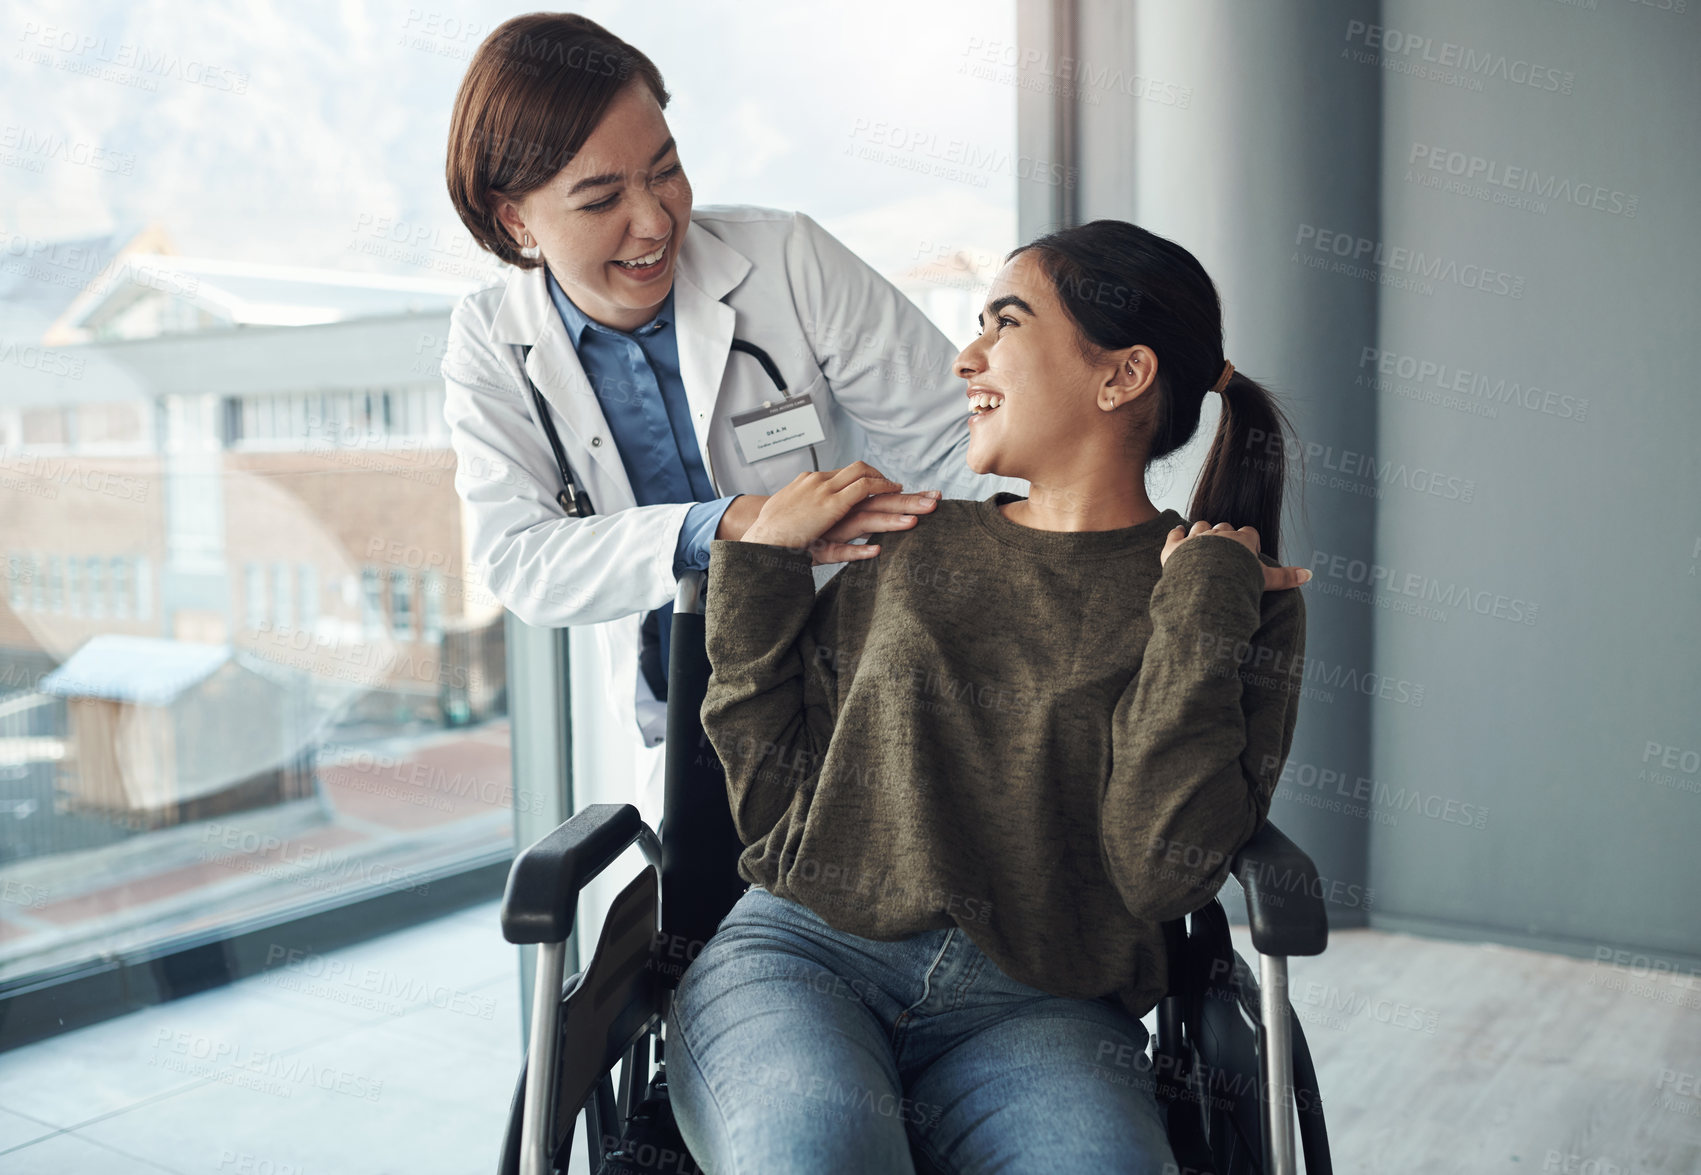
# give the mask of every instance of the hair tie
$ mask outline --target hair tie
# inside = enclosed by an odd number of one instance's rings
[[[1223,370],[1216,383],[1209,390],[1216,393],[1221,394],[1228,383],[1235,369],[1233,363],[1225,361]]]

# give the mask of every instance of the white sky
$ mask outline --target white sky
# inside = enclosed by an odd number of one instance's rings
[[[529,6],[293,0],[135,0],[54,4],[0,0],[0,230],[46,240],[159,222],[184,254],[449,277],[449,242],[465,237],[443,190],[448,109],[470,53],[492,27]],[[1000,253],[1015,245],[1015,182],[1007,166],[983,166],[963,179],[927,174],[950,142],[968,143],[984,160],[1015,156],[1015,91],[1009,84],[962,75],[970,48],[1014,39],[1014,0],[868,0],[831,6],[767,1],[605,0],[576,7],[653,57],[675,97],[668,113],[700,203],[750,203],[804,209],[886,273],[899,271],[940,247]],[[354,251],[386,216],[440,244],[426,264],[397,245],[372,254]],[[879,124],[901,128],[908,150],[872,138]],[[19,147],[58,136],[67,148],[47,155]],[[876,160],[848,156],[853,148],[872,148]],[[166,66],[137,69],[137,53]]]

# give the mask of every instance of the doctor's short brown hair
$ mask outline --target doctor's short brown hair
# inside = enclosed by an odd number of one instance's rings
[[[573,13],[534,13],[511,18],[492,31],[475,51],[454,101],[449,130],[446,169],[448,192],[459,217],[480,245],[507,263],[522,268],[538,267],[543,260],[521,257],[517,243],[497,218],[497,196],[517,201],[555,176],[578,153],[623,87],[637,80],[646,85],[664,110],[670,100],[659,71],[646,55],[589,19]]]

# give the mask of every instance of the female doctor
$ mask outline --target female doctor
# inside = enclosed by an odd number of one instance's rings
[[[607,797],[635,801],[652,827],[661,816],[662,755],[665,720],[665,636],[679,574],[707,567],[710,539],[740,539],[769,495],[803,472],[867,460],[906,490],[979,498],[1024,484],[967,470],[967,405],[950,363],[957,349],[903,295],[805,215],[758,207],[694,207],[680,152],[662,113],[670,97],[647,56],[581,15],[533,13],[496,27],[474,54],[453,105],[446,178],[457,213],[480,245],[514,267],[505,282],[464,297],[453,313],[441,372],[466,526],[469,576],[530,625],[587,629],[621,737],[638,736],[638,794]],[[855,538],[911,526],[936,500],[920,492],[878,494],[826,536],[813,557],[824,566],[856,557]]]

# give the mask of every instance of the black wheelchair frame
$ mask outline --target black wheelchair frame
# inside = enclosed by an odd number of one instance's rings
[[[689,571],[680,583],[672,622],[667,715],[664,813],[659,836],[629,803],[587,806],[515,858],[503,900],[500,919],[506,941],[537,946],[526,1061],[512,1102],[499,1170],[504,1175],[555,1175],[566,1171],[577,1114],[586,1113],[586,1160],[597,1175],[700,1171],[679,1136],[666,1098],[665,1029],[673,991],[689,964],[746,888],[735,867],[744,846],[734,830],[721,762],[701,729],[700,711],[710,672],[705,646],[704,573]],[[1328,927],[1314,864],[1268,821],[1231,862],[1247,900],[1251,937],[1259,958],[1257,981],[1229,945],[1227,919],[1218,900],[1163,927],[1171,957],[1171,990],[1159,1004],[1151,1070],[1180,1170],[1188,1175],[1294,1175],[1296,1100],[1307,1175],[1330,1175],[1330,1159],[1314,1070],[1288,998],[1287,958],[1323,953]],[[584,970],[564,980],[566,950],[581,890],[636,843],[647,863],[613,901]],[[618,1094],[611,1074],[618,1062],[623,1070]],[[1252,1097],[1234,1099],[1233,1090],[1250,1085]],[[650,1037],[657,1038],[651,1073]]]

